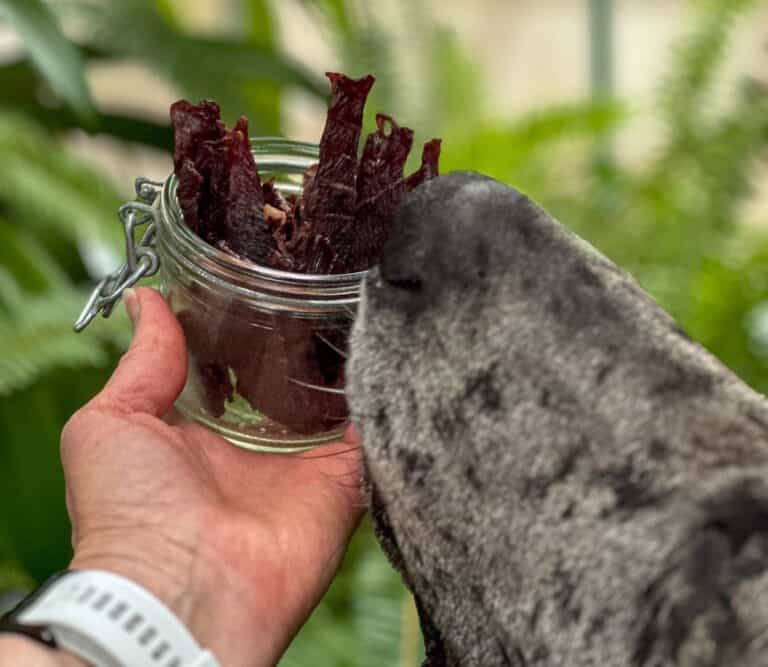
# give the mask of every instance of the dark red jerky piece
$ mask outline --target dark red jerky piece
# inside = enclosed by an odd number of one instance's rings
[[[425,181],[434,178],[439,175],[439,158],[441,150],[441,140],[436,138],[424,144],[422,152],[422,159],[420,168],[406,179],[406,189],[409,192]]]
[[[302,191],[305,192],[311,190],[311,186],[314,179],[317,173],[318,168],[318,164],[316,163],[305,170],[303,174],[302,183]]]
[[[312,221],[307,219],[306,200],[305,196],[299,196],[294,202],[292,226],[290,237],[286,237],[286,251],[293,260],[293,271],[301,273],[332,273],[331,266],[338,266],[338,257],[326,236],[315,233],[315,228]],[[303,175],[302,189],[304,193],[311,191],[320,165],[316,163],[307,168]],[[330,222],[330,226],[346,225],[353,221],[353,217],[343,213],[339,224],[334,219],[334,214],[330,213],[326,216],[326,223]]]
[[[220,359],[233,370],[237,378],[236,390],[254,409],[296,433],[309,434],[332,429],[339,426],[346,418],[348,414],[343,394],[333,390],[343,388],[344,356],[336,350],[346,350],[349,322],[342,322],[344,328],[336,329],[326,323],[318,329],[318,323],[310,319],[288,318],[284,314],[266,313],[260,314],[238,303],[233,303],[226,313],[228,341],[219,348]],[[328,386],[332,391],[324,391]]]
[[[287,318],[284,313],[258,313],[242,303],[206,291],[204,296],[194,284],[190,290],[195,299],[195,307],[181,310],[177,316],[186,337],[191,360],[191,372],[197,375],[202,389],[201,401],[205,410],[214,417],[221,417],[236,391],[256,410],[295,433],[312,434],[337,428],[347,418],[348,412],[343,394],[345,353],[351,321],[341,318],[336,324],[300,318]],[[236,379],[236,387],[231,383],[230,368]]]
[[[355,188],[357,169],[357,152],[361,131],[364,106],[374,80],[371,75],[355,80],[338,73],[327,73],[331,86],[332,95],[328,110],[326,123],[319,147],[319,160],[316,174],[307,182],[304,194],[304,222],[312,227],[314,233],[329,238],[334,238],[338,225],[346,219],[352,219],[357,196]]]
[[[200,237],[205,238],[206,234],[201,228],[199,213],[201,193],[204,186],[204,177],[196,170],[192,160],[184,160],[180,169],[176,170],[178,181],[176,195],[185,221],[188,227]]]
[[[265,203],[287,213],[291,211],[291,207],[287,201],[275,186],[274,178],[262,184],[262,191]]]
[[[251,152],[246,118],[240,118],[234,129],[218,141],[205,142],[200,149],[198,167],[208,187],[202,190],[199,212],[200,219],[206,221],[204,239],[213,245],[223,242],[236,254],[259,264],[266,264],[276,246],[271,230],[264,218],[264,200],[261,182]]]
[[[413,142],[413,131],[405,127],[401,127],[390,117],[379,113],[376,117],[377,131],[368,135],[360,163],[357,186],[356,212],[373,202],[382,192],[403,180],[403,169]]]
[[[204,141],[214,141],[223,138],[226,133],[226,128],[220,118],[220,106],[214,102],[205,101],[196,106],[185,100],[179,100],[170,107],[170,115],[174,131],[174,161],[175,173],[179,176],[184,162],[189,159],[195,164],[198,149]]]
[[[175,173],[178,179],[177,198],[187,225],[204,240],[211,240],[204,227],[205,217],[200,215],[201,201],[204,197],[205,181],[199,170],[198,162],[200,149],[206,141],[215,141],[225,137],[226,129],[220,118],[220,108],[215,102],[203,102],[196,106],[184,100],[180,100],[171,105],[170,114],[175,136],[174,155]]]
[[[184,332],[192,366],[189,372],[197,372],[204,395],[200,396],[204,409],[216,418],[224,414],[226,402],[232,399],[234,390],[229,376],[228,367],[219,347],[220,341],[220,329],[227,328],[216,309],[224,305],[215,299],[211,302],[210,295],[206,294],[207,300],[197,299],[195,308],[182,310],[176,316]],[[192,291],[196,292],[196,286],[192,286]]]
[[[323,235],[317,234],[311,237],[312,241],[310,245],[311,250],[309,254],[310,259],[305,270],[309,273],[317,274],[326,273],[340,273],[344,272],[343,263],[335,247],[336,245],[327,237]]]
[[[292,234],[292,217],[289,216],[273,230],[273,236],[276,246],[269,258],[269,266],[272,268],[285,271],[295,271],[295,262],[285,239]]]
[[[335,429],[347,419],[348,410],[342,393],[344,378],[344,359],[317,336],[319,332],[324,339],[334,338],[342,348],[346,347],[346,332],[340,336],[327,329],[318,330],[315,321],[299,319],[287,319],[278,315],[274,321],[274,333],[268,337],[261,360],[248,359],[238,375],[237,391],[248,400],[251,405],[273,420],[298,433],[308,434]]]
[[[274,178],[262,185],[262,190],[265,202],[264,213],[264,218],[271,231],[275,246],[267,263],[272,268],[288,271],[295,271],[295,263],[288,246],[294,234],[294,203],[290,203],[275,186]]]
[[[370,267],[378,261],[381,250],[390,233],[392,222],[406,190],[403,174],[403,169],[413,142],[413,132],[408,128],[398,126],[390,116],[379,114],[376,119],[378,129],[367,138],[360,164],[357,182],[357,198],[354,223],[340,231],[334,239],[335,246],[340,254],[343,271],[357,271]]]

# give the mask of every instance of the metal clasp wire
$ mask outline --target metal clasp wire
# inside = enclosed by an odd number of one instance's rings
[[[74,325],[74,332],[82,332],[100,311],[103,317],[109,317],[125,289],[131,287],[143,278],[153,276],[159,270],[159,259],[154,248],[156,210],[153,205],[163,183],[144,178],[137,178],[135,185],[137,201],[127,202],[120,207],[118,214],[124,226],[126,250],[126,262],[113,272],[106,276],[97,284]],[[135,240],[134,230],[149,223],[137,245]]]

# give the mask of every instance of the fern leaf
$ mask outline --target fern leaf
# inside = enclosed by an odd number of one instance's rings
[[[0,562],[0,595],[6,592],[15,590],[20,591],[30,590],[35,587],[35,582],[16,560],[10,560],[2,559]],[[8,609],[0,609],[0,614],[5,613]]]
[[[485,173],[505,182],[520,185],[522,169],[530,166],[535,155],[546,153],[550,164],[552,159],[551,151],[555,143],[584,139],[591,141],[612,131],[626,118],[627,112],[617,103],[602,102],[562,106],[534,112],[511,124],[491,123],[486,121],[463,136],[456,136],[441,156],[441,168],[445,171],[468,168]]]
[[[94,238],[112,245],[119,243],[120,233],[116,212],[121,200],[111,183],[93,167],[71,155],[36,124],[16,114],[0,111],[0,152],[4,158],[0,163],[0,196],[16,218],[24,218],[25,223],[46,231],[55,230],[68,239]]]
[[[109,3],[81,0],[75,2],[69,1],[57,6],[59,11],[83,24],[83,36],[89,45],[109,53],[142,61],[182,90],[183,94],[196,100],[214,98],[222,107],[225,117],[230,120],[243,113],[250,117],[253,134],[262,133],[265,128],[259,128],[259,117],[249,106],[248,84],[258,80],[279,86],[292,85],[318,96],[324,96],[327,89],[323,81],[289,56],[270,46],[264,46],[247,40],[182,32],[161,13],[153,0],[125,0]],[[141,26],[141,30],[126,30],[126,26]]]
[[[42,292],[60,286],[70,285],[70,279],[39,240],[27,230],[19,226],[0,219],[0,265],[19,282],[19,288],[35,293]]]
[[[675,52],[669,74],[659,93],[661,111],[670,126],[671,135],[684,140],[695,134],[698,129],[697,121],[703,120],[706,96],[724,58],[725,53],[731,42],[729,38],[736,20],[756,5],[756,0],[698,0],[692,4],[697,16],[697,26]]]
[[[75,334],[72,330],[72,324],[87,297],[87,292],[69,288],[58,288],[37,296],[28,294],[16,299],[12,311],[0,317],[0,349],[3,353],[0,357],[0,395],[6,395],[30,385],[46,372],[56,367],[104,366],[111,358],[111,350],[126,347],[130,337],[130,329],[123,315],[117,312],[109,319],[81,334]]]
[[[733,229],[737,209],[752,192],[752,176],[757,159],[764,154],[768,143],[768,88],[755,82],[748,81],[743,84],[736,104],[707,134],[698,153],[698,159],[701,191],[706,195],[710,230],[717,232]]]
[[[24,298],[24,295],[15,277],[4,266],[0,266],[0,308],[5,312],[9,312],[16,308],[20,308]]]
[[[335,582],[328,597],[333,597],[334,589],[346,591],[348,614],[335,615],[327,601],[320,605],[280,662],[280,667],[374,667],[418,667],[423,656],[421,634],[416,620],[410,612],[410,596],[403,586],[401,580],[372,538],[364,542],[365,548],[352,573],[348,588]]]

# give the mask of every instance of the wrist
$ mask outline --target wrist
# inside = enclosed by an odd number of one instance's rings
[[[65,651],[58,651],[45,647],[26,637],[7,634],[2,634],[0,638],[0,665],[22,665],[26,667],[87,667],[86,663],[79,658]]]
[[[102,570],[123,576],[146,589],[156,597],[183,622],[196,637],[195,629],[191,627],[194,610],[200,597],[204,595],[201,582],[195,580],[195,555],[193,550],[173,541],[160,538],[147,539],[145,534],[139,539],[132,539],[130,535],[124,534],[114,540],[105,535],[93,540],[87,540],[77,546],[69,568],[83,570]]]
[[[77,546],[70,568],[82,570],[102,570],[123,576],[144,588],[161,601],[185,626],[199,644],[213,653],[222,665],[274,665],[279,655],[279,650],[269,632],[254,632],[255,628],[264,630],[254,611],[254,604],[259,598],[259,591],[252,590],[230,571],[225,570],[217,559],[206,557],[206,549],[182,541],[158,538],[148,539],[146,530],[136,540],[125,534],[113,539],[103,535],[97,540],[88,540]]]

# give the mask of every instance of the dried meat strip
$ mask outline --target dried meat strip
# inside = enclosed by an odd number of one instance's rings
[[[354,222],[338,232],[334,240],[338,252],[342,255],[343,269],[347,271],[357,271],[372,266],[378,259],[384,243],[389,235],[395,214],[406,191],[403,170],[413,142],[413,131],[408,128],[398,126],[391,117],[379,113],[376,118],[377,131],[368,136],[360,163],[357,185],[357,197]]]
[[[298,266],[306,270],[311,266],[320,272],[330,272],[327,262],[335,253],[325,253],[325,239],[334,239],[338,230],[354,220],[356,199],[357,152],[361,132],[364,106],[374,80],[371,75],[358,79],[352,79],[338,73],[326,73],[331,85],[332,95],[328,110],[326,125],[320,142],[318,168],[306,179],[301,208],[301,226],[296,229],[297,235],[292,247]],[[322,249],[319,255],[309,255]]]
[[[169,109],[175,137],[174,152],[174,168],[178,181],[177,196],[186,224],[204,240],[209,240],[205,224],[205,218],[200,216],[200,205],[206,185],[205,179],[198,169],[198,158],[201,147],[208,141],[215,141],[225,137],[226,129],[220,118],[220,108],[216,103],[204,101],[197,106],[183,100],[174,103]]]
[[[215,141],[223,138],[226,133],[226,129],[220,118],[220,106],[214,102],[204,101],[197,106],[185,100],[179,100],[170,106],[170,115],[174,131],[174,165],[177,176],[184,162],[190,160],[195,164],[198,151],[202,143],[206,141]]]
[[[228,248],[235,254],[260,264],[267,264],[276,247],[271,230],[264,218],[264,197],[261,183],[251,151],[246,118],[240,118],[233,130],[219,140],[203,142],[198,154],[197,167],[205,182],[198,205],[198,211],[205,240],[212,244]]]
[[[406,189],[409,192],[425,181],[434,178],[439,175],[439,158],[441,150],[441,140],[436,138],[424,144],[422,152],[422,160],[420,168],[406,179]]]

